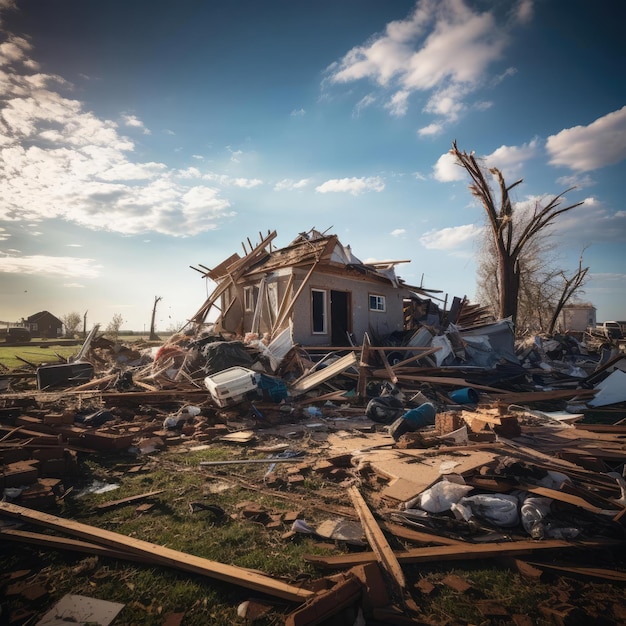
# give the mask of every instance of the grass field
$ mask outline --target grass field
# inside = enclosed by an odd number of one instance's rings
[[[51,343],[40,346],[33,345],[15,346],[10,345],[6,346],[0,344],[0,365],[9,370],[13,370],[24,367],[28,367],[27,363],[36,366],[54,363],[65,362],[79,351],[81,345],[67,346],[62,346]]]

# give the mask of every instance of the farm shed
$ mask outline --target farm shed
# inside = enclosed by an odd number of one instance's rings
[[[215,324],[216,330],[242,336],[249,333],[274,337],[285,328],[290,327],[292,342],[310,346],[342,346],[361,343],[366,332],[382,337],[406,329],[414,319],[413,311],[428,312],[430,295],[425,290],[405,284],[395,273],[395,266],[409,261],[391,261],[364,263],[353,254],[349,246],[344,246],[335,235],[329,235],[313,229],[299,235],[286,247],[273,249],[272,244],[277,232],[268,233],[257,246],[250,245],[244,257],[234,254],[212,269],[204,268],[203,276],[217,282],[213,292],[191,321],[197,324],[205,323],[213,306],[220,310]],[[411,310],[411,314],[405,320],[405,312]]]
[[[33,337],[53,338],[60,337],[62,334],[63,322],[47,311],[42,311],[30,316],[26,320],[26,325],[30,331]]]

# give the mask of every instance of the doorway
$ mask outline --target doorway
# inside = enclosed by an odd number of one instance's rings
[[[331,344],[334,346],[349,346],[350,344],[347,334],[351,332],[350,315],[350,292],[331,290],[330,294],[331,298],[330,306],[331,326]]]

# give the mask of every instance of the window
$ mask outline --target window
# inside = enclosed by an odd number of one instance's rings
[[[373,311],[386,312],[386,305],[385,296],[369,294],[369,309]]]
[[[326,307],[327,293],[325,290],[311,289],[311,302],[312,308],[311,312],[312,322],[312,330],[313,334],[323,334],[327,333],[327,324]]]
[[[254,311],[255,305],[254,290],[254,286],[244,286],[243,290],[244,304],[244,310],[248,312],[250,311]]]

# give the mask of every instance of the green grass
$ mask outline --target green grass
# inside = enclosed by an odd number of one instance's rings
[[[304,554],[334,554],[348,550],[343,544],[320,543],[301,533],[289,540],[282,537],[289,527],[286,523],[279,529],[268,529],[261,521],[241,516],[241,503],[253,501],[272,514],[301,509],[307,522],[314,527],[333,515],[315,508],[316,501],[327,506],[348,504],[342,487],[322,481],[314,474],[308,476],[304,485],[280,492],[262,488],[266,464],[235,465],[202,468],[200,462],[239,458],[246,455],[245,448],[213,444],[208,448],[193,452],[167,450],[151,457],[135,457],[125,453],[81,456],[80,472],[73,482],[75,493],[96,479],[120,485],[115,491],[76,498],[71,492],[61,503],[58,515],[97,527],[219,562],[258,570],[269,576],[292,582],[311,580],[334,572],[317,570],[304,561]],[[125,561],[42,548],[5,541],[0,552],[0,573],[29,569],[28,583],[39,583],[48,590],[48,595],[39,605],[31,606],[19,596],[0,597],[4,610],[28,608],[40,616],[68,592],[125,604],[114,626],[162,625],[167,614],[185,612],[184,626],[243,624],[236,614],[238,604],[260,594],[216,580],[162,567],[153,567]],[[504,606],[510,614],[528,615],[537,626],[549,625],[539,605],[554,606],[564,601],[559,594],[566,589],[572,602],[586,609],[592,596],[604,602],[609,613],[614,605],[626,602],[626,589],[619,585],[564,582],[560,579],[525,580],[507,564],[493,560],[403,565],[409,591],[431,624],[506,624],[480,614],[479,600],[492,600]],[[137,503],[99,512],[95,505],[156,490],[164,491],[152,499],[155,505],[149,513],[139,514],[136,510]],[[292,605],[271,598],[272,609],[255,626],[279,626]],[[457,574],[473,587],[466,593],[455,591],[443,583],[446,574]],[[190,504],[194,502],[217,505],[226,513],[221,519],[209,511],[192,512]],[[436,586],[432,594],[422,594],[413,584],[422,577]],[[278,465],[275,472],[286,474],[289,464]],[[224,491],[212,489],[218,483],[228,486]],[[263,458],[260,454],[248,451],[249,458]],[[130,468],[142,465],[141,472],[128,472]],[[40,528],[25,529],[43,532]]]
[[[67,362],[67,359],[77,354],[81,346],[62,346],[51,343],[39,347],[35,345],[17,346],[6,346],[0,345],[0,365],[9,370],[19,369],[28,367],[19,357],[32,364],[38,366],[44,364],[49,364]]]

